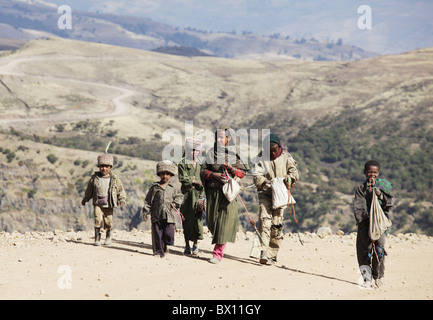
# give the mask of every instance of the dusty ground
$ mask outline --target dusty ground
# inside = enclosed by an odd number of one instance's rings
[[[249,256],[253,241],[253,233],[239,233],[236,243],[227,245],[223,261],[216,266],[208,262],[212,250],[211,239],[208,233],[200,243],[201,254],[197,257],[183,255],[183,237],[179,231],[176,235],[176,243],[165,258],[153,257],[149,231],[135,230],[129,232],[115,230],[113,244],[109,247],[94,247],[92,232],[55,231],[56,232],[0,233],[0,299],[60,299],[109,299],[220,300],[339,299],[422,299],[429,300],[433,298],[433,238],[414,234],[403,234],[388,237],[385,285],[378,289],[365,289],[360,286],[360,278],[355,253],[355,235],[329,235],[322,238],[312,233],[299,234],[302,245],[297,234],[287,234],[276,266],[262,266]]]

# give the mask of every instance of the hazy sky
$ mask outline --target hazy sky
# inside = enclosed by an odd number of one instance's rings
[[[121,1],[95,0],[91,1],[79,0],[45,0],[57,4],[67,4],[74,10],[79,10],[140,16],[148,18],[177,27],[190,27],[203,30],[223,31],[228,32],[235,31],[239,33],[249,31],[259,34],[268,34],[277,33],[297,38],[303,37],[308,38],[314,37],[321,40],[336,40],[340,38],[346,43],[352,44],[367,50],[382,53],[396,53],[424,47],[433,47],[433,0],[292,0],[127,0]],[[359,29],[358,20],[363,18],[364,12],[358,14],[358,8],[363,5],[367,5],[371,10],[371,29]]]

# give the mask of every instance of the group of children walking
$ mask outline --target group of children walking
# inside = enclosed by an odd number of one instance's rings
[[[200,158],[204,144],[198,137],[186,139],[184,156],[178,164],[165,160],[157,163],[156,172],[160,180],[151,185],[145,198],[142,211],[143,219],[151,222],[153,254],[162,257],[167,254],[169,246],[174,244],[175,223],[177,219],[182,221],[185,243],[184,254],[198,255],[198,241],[203,239],[203,220],[205,215],[208,228],[212,235],[213,253],[208,262],[215,264],[221,262],[227,242],[235,242],[238,225],[238,207],[237,200],[228,200],[225,185],[231,180],[238,181],[243,178],[250,169],[247,163],[241,158],[234,142],[232,129],[224,129],[215,131],[215,142],[213,148],[207,151],[205,159]],[[259,262],[264,265],[273,265],[277,259],[283,236],[283,214],[285,206],[276,207],[274,197],[278,179],[282,180],[288,192],[299,179],[297,163],[281,142],[277,135],[271,134],[266,138],[269,146],[269,157],[256,163],[252,169],[253,180],[258,193],[260,211],[258,229],[262,249]],[[378,161],[369,161],[365,164],[364,173],[367,180],[357,188],[354,199],[353,210],[358,229],[356,245],[358,263],[366,285],[371,285],[372,281],[379,287],[384,276],[385,244],[386,232],[378,240],[372,241],[369,232],[371,210],[373,198],[378,198],[379,204],[387,218],[393,203],[392,184],[381,178],[381,184],[377,183],[380,167]],[[126,195],[121,181],[112,171],[114,157],[106,153],[97,158],[99,172],[95,172],[90,179],[81,205],[91,200],[94,207],[95,245],[101,245],[101,227],[106,229],[105,245],[111,245],[113,218],[113,208],[125,205]],[[171,180],[177,173],[181,188],[175,187]]]

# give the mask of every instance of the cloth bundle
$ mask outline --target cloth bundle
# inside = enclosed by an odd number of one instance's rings
[[[372,241],[378,240],[386,231],[392,224],[383,211],[379,203],[378,198],[375,192],[372,192],[373,196],[372,197],[372,201],[370,211],[370,215],[369,236]]]
[[[392,189],[393,187],[392,183],[388,181],[385,179],[377,179],[375,182],[375,187],[376,187],[387,194],[391,194]]]
[[[234,178],[229,177],[227,183],[224,184],[222,188],[224,194],[229,202],[231,202],[235,200],[241,189],[241,187],[239,183],[240,179],[238,177],[234,177]]]
[[[284,177],[279,177],[281,178],[274,178],[271,180],[272,196],[272,208],[275,209],[285,207],[289,204],[293,204],[296,203],[292,195],[290,193],[290,199],[289,197],[289,193],[287,188],[284,182]]]

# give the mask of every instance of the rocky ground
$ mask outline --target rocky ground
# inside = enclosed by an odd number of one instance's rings
[[[208,262],[212,252],[211,237],[208,232],[199,244],[200,256],[183,255],[184,244],[182,231],[177,231],[175,244],[164,259],[152,255],[150,232],[135,229],[130,232],[115,230],[112,246],[93,246],[93,232],[55,230],[51,232],[0,232],[0,299],[46,300],[111,299],[216,300],[221,299],[238,300],[325,299],[341,300],[374,299],[422,299],[429,300],[433,298],[433,237],[411,234],[390,235],[387,240],[386,275],[383,286],[379,288],[367,289],[362,287],[355,254],[355,234],[348,235],[321,233],[286,234],[277,263],[273,266],[261,266],[250,254],[254,238],[254,233],[238,233],[236,243],[227,245],[224,258],[221,263],[214,265]]]

